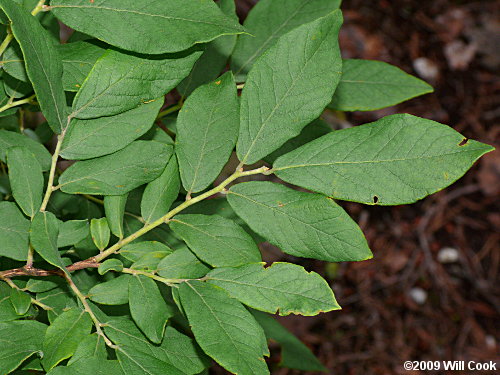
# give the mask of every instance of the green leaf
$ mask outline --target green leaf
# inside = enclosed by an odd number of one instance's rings
[[[24,147],[28,149],[34,154],[41,166],[43,171],[49,170],[51,165],[51,156],[47,149],[41,144],[24,135],[10,131],[0,129],[0,160],[6,162],[6,152],[8,148],[15,146],[19,146]]]
[[[250,313],[237,301],[229,297],[227,293],[218,287],[198,281],[191,281],[179,285],[179,292],[182,305],[189,321],[192,330],[197,342],[205,352],[228,371],[242,375],[269,374],[263,355],[269,355],[265,336],[263,331]]]
[[[169,223],[170,226],[174,233],[184,240],[189,247],[200,259],[214,267],[232,267],[261,261],[261,255],[257,246],[249,234],[244,231],[241,227],[230,220],[217,215],[204,215],[188,214],[186,215],[176,215]]]
[[[41,352],[43,339],[47,326],[39,322],[31,320],[25,320],[13,322],[0,323],[0,336],[2,339],[2,354],[0,357],[0,374],[8,374],[17,368],[20,364],[34,353]]]
[[[106,273],[110,271],[121,272],[123,269],[123,263],[118,259],[108,259],[99,265],[98,272],[100,275],[104,275]]]
[[[117,354],[118,359],[125,374],[132,375],[141,375],[145,374],[152,375],[174,375],[195,374],[201,371],[205,367],[199,355],[196,351],[194,345],[181,341],[176,337],[170,333],[173,328],[169,327],[160,347],[151,344],[131,321],[125,318],[114,318],[106,323],[105,332],[119,347]],[[174,346],[177,343],[181,345],[178,347]],[[171,340],[172,337],[175,341]]]
[[[47,372],[63,360],[72,356],[80,342],[91,333],[92,321],[89,315],[85,311],[75,308],[64,312],[56,318],[48,328],[43,343],[43,351],[44,355],[42,359],[42,365]]]
[[[309,316],[314,316],[321,312],[331,311],[340,308],[336,301],[333,293],[328,284],[321,276],[314,272],[309,273],[300,266],[288,263],[275,262],[269,268],[264,268],[262,264],[251,264],[236,268],[218,268],[211,271],[206,277],[209,282],[226,290],[232,297],[249,306],[258,310],[265,311],[273,314],[277,312],[281,315],[297,314]]]
[[[311,22],[318,18],[325,16],[339,7],[341,0],[261,0],[252,8],[244,22],[244,26],[250,35],[240,35],[231,60],[231,67],[238,81],[244,81],[246,75],[256,60],[278,40],[278,38],[295,28],[305,23]],[[300,46],[296,51],[301,51]]]
[[[83,240],[89,235],[89,224],[87,220],[72,220],[60,223],[59,228],[59,232],[57,240],[57,244],[58,248],[74,245]]]
[[[4,73],[3,76],[4,86],[5,92],[9,98],[19,99],[21,98],[25,98],[33,93],[33,88],[31,82],[24,82],[17,79],[13,77],[8,74]],[[15,108],[13,112],[15,114]]]
[[[333,132],[279,158],[274,165],[278,177],[290,183],[340,199],[370,204],[392,205],[412,203],[448,186],[462,176],[480,156],[493,150],[491,146],[470,140],[462,144],[464,137],[448,126],[406,114],[389,116],[375,122],[352,128]]]
[[[147,271],[155,273],[158,268],[158,264],[170,253],[162,252],[149,252],[144,255],[135,262],[130,266],[131,269]]]
[[[277,246],[284,252],[296,256],[334,262],[367,260],[372,257],[366,241],[360,229],[344,210],[332,200],[322,195],[297,191],[276,183],[255,181],[235,185],[230,189],[227,197],[229,202],[238,215],[244,219],[252,229]]]
[[[11,25],[12,31],[20,46],[23,53],[28,76],[33,85],[37,99],[43,113],[54,132],[58,133],[67,126],[67,114],[66,101],[61,78],[63,71],[61,59],[56,48],[55,43],[49,32],[45,30],[34,16],[20,6],[11,1],[1,0],[0,6],[4,11],[11,21]]]
[[[28,149],[24,147],[12,147],[6,152],[7,163],[9,170],[9,178],[13,196],[20,207],[27,216],[33,217],[40,208],[42,201],[44,186],[44,181],[42,169],[35,155]]]
[[[31,305],[31,299],[30,295],[20,290],[13,288],[12,288],[10,296],[10,300],[15,310],[18,315],[25,315],[28,311]]]
[[[177,278],[181,279],[184,278],[188,279],[202,277],[207,274],[210,269],[206,266],[187,248],[183,248],[175,251],[172,254],[168,255],[160,261],[157,267],[158,275],[165,278]]]
[[[30,237],[31,243],[34,249],[44,260],[66,272],[67,272],[65,266],[58,250],[57,244],[59,231],[59,222],[53,213],[49,212],[38,212],[34,217],[31,224],[30,233]]]
[[[281,359],[280,366],[288,368],[306,371],[328,371],[314,355],[309,348],[271,316],[265,313],[257,311],[252,311],[252,313],[259,324],[264,330],[267,338],[280,344],[281,348]]]
[[[280,156],[292,151],[301,146],[322,136],[332,132],[333,130],[330,125],[321,119],[317,119],[305,127],[300,134],[296,137],[291,139],[285,143],[278,149],[263,159],[267,162],[271,164]]]
[[[171,249],[166,245],[160,242],[154,241],[143,241],[126,245],[120,250],[119,254],[125,258],[133,262],[137,261],[144,256],[151,253],[161,253],[167,255],[172,253],[172,249]]]
[[[25,289],[31,292],[36,293],[45,292],[53,289],[60,285],[61,280],[58,276],[57,279],[54,275],[54,277],[45,277],[41,279],[30,278],[27,282]]]
[[[433,88],[425,82],[408,74],[396,67],[380,61],[376,61],[352,59],[343,60],[342,77],[329,107],[335,110],[344,111],[370,111],[388,107],[427,93],[433,92]]]
[[[92,219],[90,225],[90,230],[93,241],[97,248],[101,251],[105,249],[109,243],[110,237],[110,231],[107,220],[106,218],[101,218],[99,219]]]
[[[96,61],[105,53],[105,49],[89,41],[76,41],[78,42],[62,44],[57,47],[62,60],[63,66],[63,74],[62,78],[64,90],[67,91],[78,91],[91,70]]]
[[[2,66],[5,72],[11,76],[21,81],[25,82],[29,81],[26,70],[23,55],[19,43],[15,40],[13,40],[5,51],[2,57]]]
[[[197,50],[189,50],[178,54],[160,55],[142,57],[114,50],[108,50],[96,63],[74,99],[72,116],[82,119],[87,119],[118,114],[137,107],[141,104],[155,100],[171,90],[184,78],[188,75],[193,65],[202,53]]]
[[[172,153],[172,146],[152,141],[135,141],[123,149],[113,154],[98,158],[75,163],[64,172],[59,179],[60,187],[63,192],[74,194],[122,195],[145,183],[152,181],[161,175]]]
[[[93,36],[110,44],[124,49],[142,53],[153,54],[182,51],[198,43],[208,42],[222,35],[243,33],[243,27],[237,21],[225,16],[211,0],[183,0],[182,4],[175,0],[155,0],[149,1],[146,8],[135,0],[106,0],[92,3],[87,0],[76,0],[69,4],[64,0],[53,0],[50,7],[56,16],[64,23],[74,29]]]
[[[161,175],[156,179],[150,182],[146,187],[143,194],[141,202],[141,215],[144,219],[146,223],[150,223],[160,218],[166,214],[177,197],[179,193],[180,183],[179,169],[176,156],[172,155],[166,167]]]
[[[289,139],[297,136],[306,125],[318,117],[326,106],[330,102],[341,75],[341,60],[338,42],[338,32],[342,22],[342,13],[337,10],[327,16],[301,26],[280,37],[274,45],[256,61],[248,76],[241,98],[240,129],[236,153],[243,164],[253,164],[276,149]]]
[[[179,163],[182,183],[188,193],[201,191],[214,181],[228,160],[234,147],[238,136],[239,108],[236,86],[232,75],[229,71],[219,79],[198,88],[188,98],[178,116],[177,123],[176,146],[175,150]]]
[[[147,132],[152,126],[163,103],[163,97],[162,100],[156,100],[147,104],[140,105],[136,108],[127,111],[117,115],[86,120],[73,119],[63,142],[61,150],[61,156],[69,160],[77,160],[88,159],[107,155],[122,149]]]
[[[61,285],[46,292],[37,293],[36,299],[41,302],[52,308],[47,314],[49,321],[52,322],[60,315],[65,311],[71,308],[76,308],[77,306],[76,300],[74,299],[74,295],[66,283]]]
[[[120,239],[124,238],[123,220],[125,209],[126,204],[129,193],[121,195],[109,196],[104,196],[104,207],[107,221],[110,229],[112,233]]]
[[[97,375],[124,375],[118,361],[114,360],[110,360],[95,358],[85,358],[85,359],[73,363],[67,366],[59,366],[54,368],[46,374],[49,375],[90,375],[88,374]]]
[[[104,340],[101,336],[94,332],[93,334],[86,336],[78,345],[73,355],[69,360],[68,365],[70,365],[75,362],[81,359],[95,358],[96,360],[105,361],[107,358],[107,353],[105,344]]]
[[[28,252],[28,245],[30,222],[22,214],[14,203],[10,202],[0,202],[0,256],[21,261],[26,261]]]
[[[128,287],[129,279],[133,276],[127,275],[121,275],[109,281],[104,282],[97,284],[89,290],[88,294],[90,299],[95,302],[100,304],[109,305],[119,305],[128,303],[129,298],[128,293]]]
[[[194,89],[217,78],[219,74],[225,67],[228,59],[232,52],[236,43],[236,35],[227,35],[219,37],[210,43],[206,44],[204,52],[194,65],[192,70],[188,76],[178,85],[177,89],[183,97],[189,96]],[[237,22],[238,18],[236,14],[235,0],[220,0],[218,4],[223,13]]]
[[[145,276],[140,275],[130,278],[129,283],[129,301],[131,316],[137,325],[149,340],[157,344],[161,344],[167,320],[174,315],[167,305],[162,296],[155,281]]]

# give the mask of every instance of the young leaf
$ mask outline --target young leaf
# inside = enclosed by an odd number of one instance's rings
[[[145,276],[140,275],[130,278],[128,290],[129,290],[129,301],[131,316],[137,325],[149,340],[157,344],[161,344],[167,320],[174,315],[167,305],[162,296],[155,281]]]
[[[175,149],[178,160],[183,186],[189,193],[202,191],[217,177],[229,158],[237,139],[238,133],[239,113],[237,91],[233,76],[229,71],[216,81],[197,88],[188,98],[179,114],[176,125],[177,129],[176,145]]]
[[[141,202],[141,215],[144,219],[146,223],[150,223],[160,218],[168,212],[172,204],[178,196],[180,187],[180,182],[179,169],[176,156],[172,155],[162,174],[156,179],[150,182],[146,187],[143,194]]]
[[[99,265],[98,272],[101,275],[103,275],[110,271],[113,271],[120,272],[124,269],[123,264],[119,259],[108,259]]]
[[[63,74],[62,78],[64,90],[67,91],[78,91],[91,70],[96,61],[103,55],[106,50],[99,46],[88,41],[76,41],[78,42],[62,44],[57,47],[62,60],[63,66]]]
[[[25,218],[14,203],[10,202],[0,202],[0,256],[21,261],[26,261],[28,252],[28,246],[30,221]]]
[[[240,129],[236,153],[243,164],[253,164],[276,149],[289,139],[298,135],[303,127],[318,117],[326,106],[330,102],[341,75],[341,60],[338,42],[338,32],[342,22],[341,12],[337,10],[327,16],[301,26],[280,37],[274,45],[256,61],[248,76],[241,99]]]
[[[107,358],[106,346],[102,337],[96,333],[86,336],[78,345],[73,355],[68,362],[68,366],[80,359],[94,358],[101,361],[105,361]]]
[[[60,223],[59,228],[59,232],[57,240],[57,244],[58,248],[74,245],[86,238],[89,234],[89,224],[87,220],[72,220]]]
[[[13,147],[8,149],[6,155],[9,172],[9,178],[13,196],[20,207],[27,216],[33,217],[41,206],[44,186],[44,181],[42,169],[35,155],[28,149],[24,147]]]
[[[262,264],[251,264],[236,268],[218,268],[211,271],[206,277],[209,283],[216,285],[228,291],[232,297],[253,308],[271,313],[277,312],[281,315],[298,314],[310,316],[340,308],[327,282],[317,273],[305,271],[303,267],[293,264],[277,262],[265,269]]]
[[[237,21],[225,16],[212,1],[184,0],[180,3],[176,0],[153,0],[149,1],[146,8],[135,0],[106,0],[93,3],[86,0],[75,0],[69,5],[66,0],[53,0],[50,7],[57,17],[64,23],[74,29],[93,36],[110,44],[124,49],[147,54],[155,54],[182,51],[198,43],[208,42],[222,35],[243,33],[243,28]]]
[[[109,243],[110,237],[110,231],[107,220],[106,218],[101,218],[99,219],[92,219],[90,225],[90,230],[93,241],[97,248],[101,251],[105,249]]]
[[[133,262],[137,261],[144,256],[151,253],[162,253],[165,255],[171,254],[173,250],[161,242],[153,241],[143,241],[141,242],[137,242],[124,246],[119,252],[124,258]]]
[[[25,82],[29,81],[26,70],[23,55],[19,43],[15,40],[13,40],[5,51],[3,55],[2,54],[3,63],[2,65],[5,72],[11,76],[21,81]]]
[[[224,68],[229,57],[234,48],[237,39],[236,35],[222,36],[207,44],[203,53],[194,65],[192,70],[188,76],[178,85],[177,89],[183,97],[189,96],[194,89],[201,85],[209,82],[215,79]],[[230,18],[237,22],[238,18],[236,14],[235,0],[219,0],[218,4],[222,12]]]
[[[0,358],[0,374],[8,374],[15,370],[21,363],[35,353],[42,351],[42,343],[47,326],[39,322],[31,320],[23,320],[14,322],[0,323],[0,336],[2,339],[2,355]]]
[[[49,124],[54,132],[58,133],[67,126],[67,114],[66,101],[61,78],[63,70],[61,59],[56,48],[55,43],[49,32],[42,27],[38,20],[22,7],[11,1],[5,0],[0,0],[0,6],[4,11],[11,21],[11,25],[12,31],[22,50],[26,66],[26,70],[35,91],[38,102]]]
[[[119,347],[117,354],[118,359],[125,374],[136,375],[142,375],[145,373],[152,375],[163,375],[167,374],[178,375],[193,375],[202,371],[205,366],[202,355],[197,352],[196,348],[188,338],[179,339],[179,333],[173,334],[174,329],[170,327],[166,330],[165,336],[160,346],[153,345],[147,340],[133,323],[126,318],[114,318],[106,322],[105,332]]]
[[[112,233],[120,239],[124,238],[123,220],[125,209],[126,204],[129,193],[121,195],[107,196],[104,197],[104,207],[107,221],[110,229]]]
[[[30,295],[20,290],[13,288],[12,288],[10,296],[10,300],[15,310],[18,315],[25,315],[28,311],[31,305],[31,299]]]
[[[191,281],[179,285],[179,292],[182,305],[196,340],[203,350],[218,363],[232,373],[244,375],[263,374],[269,374],[263,355],[269,355],[266,339],[263,331],[250,313],[237,301],[229,297],[227,293],[218,287],[198,281]]]
[[[58,251],[57,243],[59,230],[59,222],[53,213],[49,212],[38,212],[34,217],[31,224],[30,233],[30,237],[31,243],[34,249],[44,260],[66,272],[67,272],[59,252]]]
[[[187,248],[183,248],[175,251],[161,260],[158,265],[157,268],[158,275],[165,278],[193,278],[204,277],[210,269],[205,265]]]
[[[280,344],[281,348],[281,359],[280,366],[288,368],[306,371],[328,371],[314,355],[309,348],[271,316],[265,313],[257,311],[252,311],[252,313],[255,318],[264,331],[268,340],[272,340]]]
[[[100,304],[109,305],[119,305],[128,303],[129,298],[128,293],[128,286],[129,280],[132,276],[124,274],[120,276],[109,281],[104,282],[97,284],[89,290],[88,294],[90,299],[95,302]]]
[[[47,149],[41,144],[24,135],[10,131],[0,129],[0,160],[6,162],[6,152],[8,148],[15,146],[19,146],[24,147],[31,151],[35,156],[41,166],[43,171],[49,170],[51,165],[51,156]]]
[[[77,361],[72,363],[67,366],[59,366],[54,368],[46,374],[48,375],[85,375],[89,374],[96,375],[124,375],[118,361],[114,360],[110,360],[95,358],[86,358],[83,360]]]
[[[94,159],[77,162],[67,169],[61,176],[59,180],[61,190],[66,193],[79,194],[122,195],[145,183],[149,182],[159,177],[172,154],[172,146],[152,141],[135,141],[123,149],[113,154]]]
[[[141,104],[157,99],[171,90],[184,78],[188,75],[194,63],[202,53],[194,49],[177,54],[161,55],[142,57],[115,50],[108,50],[96,63],[74,99],[72,110],[72,115],[77,118],[84,119],[115,115],[137,107]]]
[[[329,107],[335,110],[344,111],[369,111],[383,108],[394,105],[415,97],[428,93],[433,92],[433,88],[425,82],[408,74],[396,67],[386,63],[379,61],[352,59],[343,60],[342,77]]]
[[[333,132],[305,145],[294,151],[279,158],[274,165],[278,177],[290,183],[340,199],[370,204],[393,205],[412,203],[448,186],[462,176],[480,156],[493,150],[491,146],[470,140],[463,144],[464,137],[450,127],[428,120],[405,114],[388,116],[375,122],[352,128]]]
[[[230,220],[217,215],[191,215],[177,215],[171,220],[169,224],[174,233],[184,240],[193,252],[203,261],[215,267],[232,267],[261,261],[261,255],[257,246],[249,234],[245,232],[242,228]]]
[[[254,62],[269,48],[274,44],[279,37],[299,26],[319,18],[325,16],[339,7],[341,0],[261,0],[252,8],[244,22],[244,26],[250,35],[240,35],[231,59],[231,67],[238,81],[244,81],[246,75],[251,68]]]
[[[235,185],[228,192],[228,200],[236,213],[246,221],[252,229],[277,246],[284,252],[296,256],[334,262],[347,261],[358,261],[370,259],[372,255],[361,230],[345,211],[331,199],[321,195],[297,191],[276,183],[255,181]]]
[[[69,160],[77,160],[88,159],[107,155],[122,149],[147,132],[152,126],[164,99],[137,106],[138,107],[117,115],[86,120],[73,119],[63,142],[61,150],[61,156]]]
[[[84,338],[90,334],[92,326],[92,321],[89,315],[85,311],[75,308],[64,312],[54,320],[47,330],[43,343],[43,351],[44,355],[41,362],[44,368],[47,372],[63,360],[72,356],[78,345]]]

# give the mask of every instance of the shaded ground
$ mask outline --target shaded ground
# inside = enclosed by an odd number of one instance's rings
[[[499,357],[499,332],[500,292],[498,284],[500,229],[500,152],[496,151],[484,158],[463,178],[451,187],[415,205],[388,208],[343,204],[360,224],[375,255],[373,260],[357,263],[335,265],[317,261],[299,260],[302,265],[323,275],[331,282],[343,310],[310,318],[285,317],[281,321],[315,352],[332,373],[341,375],[404,374],[402,363],[407,360],[467,360],[486,361]],[[406,112],[448,124],[466,136],[500,147],[499,127],[495,126],[499,116],[500,80],[494,73],[499,61],[499,40],[498,8],[493,1],[409,0],[388,1],[344,0],[345,25],[340,38],[344,57],[382,60],[396,65],[408,72],[426,78],[435,88],[436,92],[396,107],[374,112],[347,114],[347,124],[362,124],[396,112]],[[252,0],[237,0],[241,16],[245,14]],[[304,373],[280,368],[272,374],[300,374]],[[275,350],[271,362],[279,362],[279,351]],[[276,253],[271,249],[268,258],[276,258]],[[223,369],[213,373],[225,373]]]

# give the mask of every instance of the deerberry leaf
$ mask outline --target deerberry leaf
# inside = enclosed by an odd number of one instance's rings
[[[90,225],[90,230],[93,242],[100,251],[104,250],[107,246],[109,242],[110,238],[110,231],[107,220],[106,218],[100,218],[98,219],[92,219]]]
[[[0,160],[6,162],[6,152],[8,148],[15,146],[20,146],[24,147],[28,149],[33,153],[40,164],[44,172],[50,169],[51,161],[51,155],[45,147],[39,143],[24,135],[10,131],[0,129]]]
[[[34,217],[31,224],[30,233],[30,237],[31,243],[35,251],[46,261],[50,264],[57,267],[66,272],[67,272],[59,252],[57,244],[59,231],[59,221],[53,213],[49,212],[38,212]]]
[[[104,196],[104,207],[107,221],[110,229],[113,234],[119,238],[122,239],[124,236],[123,219],[128,196],[128,193],[122,195]]]

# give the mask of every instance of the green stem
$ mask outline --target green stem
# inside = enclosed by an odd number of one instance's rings
[[[172,286],[172,284],[176,284],[191,280],[192,279],[170,279],[161,277],[149,272],[127,268],[123,268],[122,273],[125,273],[135,275],[142,275],[157,281],[164,283],[169,286]]]
[[[93,258],[98,263],[104,259],[111,255],[116,253],[125,245],[135,240],[160,225],[169,221],[174,216],[188,207],[209,197],[225,190],[225,187],[238,178],[258,174],[265,174],[269,171],[269,167],[262,167],[254,170],[246,171],[238,170],[230,176],[218,186],[204,193],[184,202],[170,211],[162,217],[138,230],[138,231],[125,238]]]
[[[77,297],[81,302],[83,306],[85,311],[89,314],[93,322],[96,329],[97,334],[101,336],[104,340],[107,346],[114,349],[117,349],[117,346],[113,344],[109,338],[105,335],[102,329],[103,325],[98,319],[95,315],[87,301],[87,297],[82,294],[81,292],[71,279],[70,276],[65,274],[66,279],[72,290]]]
[[[32,11],[31,13],[34,17],[36,15],[43,10],[45,3],[46,0],[40,0]]]
[[[31,301],[31,303],[36,305],[47,311],[53,309],[49,306],[48,306],[37,300],[30,295]],[[1,278],[1,280],[5,281],[11,288],[19,290],[24,292],[25,291],[20,288],[8,278]]]
[[[53,191],[57,190],[57,187],[53,186],[55,175],[57,162],[58,160],[62,144],[66,132],[67,126],[61,133],[58,137],[58,139],[54,153],[52,156],[51,169],[50,167],[49,177],[45,194],[42,204],[40,208],[40,212],[44,212],[47,206],[51,195]],[[68,117],[68,124],[70,120]]]
[[[29,97],[21,100],[9,102],[0,108],[0,112],[3,112],[13,107],[14,107],[25,104],[32,103],[33,103],[33,99],[35,98],[35,95],[33,95]]]
[[[157,119],[157,120],[162,118],[168,115],[181,109],[183,104],[181,103],[177,103],[177,104],[166,109],[158,114]]]

